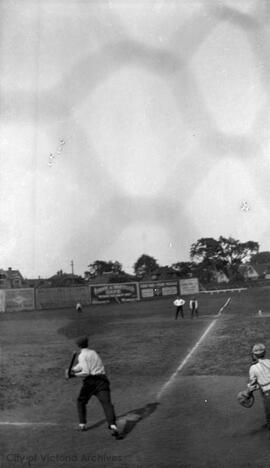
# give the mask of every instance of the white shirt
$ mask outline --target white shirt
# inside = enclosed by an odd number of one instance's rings
[[[249,380],[250,378],[249,386],[251,387],[257,383],[261,388],[263,392],[269,391],[270,389],[270,360],[268,359],[259,359],[257,363],[251,366],[249,370]]]
[[[179,306],[181,306],[185,304],[185,301],[182,299],[177,299],[175,300],[174,300],[173,304],[178,307]]]
[[[199,308],[198,307],[198,301],[196,300],[190,300],[190,304],[189,305],[191,310],[193,307],[193,303],[195,305],[195,309]]]
[[[103,365],[102,361],[100,357],[96,351],[87,348],[83,348],[80,353],[78,357],[78,364],[74,366],[72,370],[74,370],[77,376],[85,376],[90,375],[105,374],[105,369]]]

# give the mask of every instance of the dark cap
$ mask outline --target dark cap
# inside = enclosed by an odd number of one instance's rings
[[[87,348],[88,346],[88,338],[87,336],[83,336],[76,339],[76,343],[79,348]]]

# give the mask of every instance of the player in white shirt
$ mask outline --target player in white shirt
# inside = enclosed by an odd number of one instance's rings
[[[252,351],[253,364],[249,370],[249,375],[248,392],[252,392],[256,390],[260,390],[263,399],[266,421],[266,426],[270,431],[270,360],[266,358],[265,359],[266,349],[265,345],[261,343],[258,343],[253,346]]]
[[[191,299],[189,303],[189,307],[191,312],[191,318],[194,318],[194,316],[198,317],[198,301],[194,298],[192,299]]]
[[[174,306],[176,307],[175,320],[177,320],[179,314],[179,312],[183,320],[184,316],[183,306],[185,303],[185,301],[178,296],[177,296],[175,300],[173,302]]]
[[[113,406],[111,400],[110,387],[110,383],[105,373],[105,369],[101,359],[97,352],[88,348],[88,337],[81,337],[75,342],[81,351],[78,357],[78,362],[72,369],[72,375],[75,377],[80,377],[83,379],[83,383],[77,399],[77,407],[79,419],[79,430],[86,431],[87,415],[87,403],[93,395],[97,397],[103,408],[106,419],[108,424],[108,428],[112,431],[112,435],[118,437],[119,435],[118,429],[116,425],[116,418]]]

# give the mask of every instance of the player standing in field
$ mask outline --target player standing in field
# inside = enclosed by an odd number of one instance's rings
[[[180,314],[183,320],[184,317],[184,313],[183,306],[185,303],[185,301],[178,296],[177,297],[173,303],[176,308],[175,319],[176,321],[180,312]]]
[[[253,346],[252,351],[252,355],[253,363],[249,370],[249,375],[248,392],[250,393],[256,390],[260,390],[263,399],[266,421],[265,427],[270,431],[270,360],[265,357],[266,352],[266,348],[264,344],[258,343]]]
[[[86,429],[87,417],[87,403],[93,395],[97,397],[103,409],[108,425],[108,427],[114,437],[118,437],[119,435],[118,429],[116,423],[116,418],[113,406],[111,400],[110,387],[110,383],[105,373],[105,368],[99,355],[95,351],[88,348],[88,337],[79,337],[76,342],[81,351],[78,357],[78,363],[72,368],[71,375],[75,377],[81,377],[83,381],[81,389],[77,399],[77,406],[79,421],[79,425],[78,430],[85,431]]]
[[[189,303],[189,307],[191,312],[191,318],[194,318],[194,316],[198,317],[198,301],[194,298],[192,298]]]

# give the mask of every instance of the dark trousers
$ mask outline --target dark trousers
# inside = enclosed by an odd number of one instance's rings
[[[199,317],[198,316],[198,309],[196,307],[192,307],[191,312],[191,318],[193,318],[195,316]]]
[[[262,394],[264,406],[266,421],[269,427],[270,427],[270,391],[265,391],[267,392],[262,392]]]
[[[183,306],[177,306],[175,317],[176,320],[178,317],[179,311],[180,313],[182,318],[184,318],[183,310]]]
[[[102,406],[108,425],[115,424],[116,419],[113,404],[112,406],[110,391],[110,384],[108,378],[104,375],[96,375],[92,376],[89,376],[84,379],[79,395],[77,399],[77,407],[80,424],[86,424],[87,420],[87,404],[90,399],[93,395],[97,397],[99,401]]]

